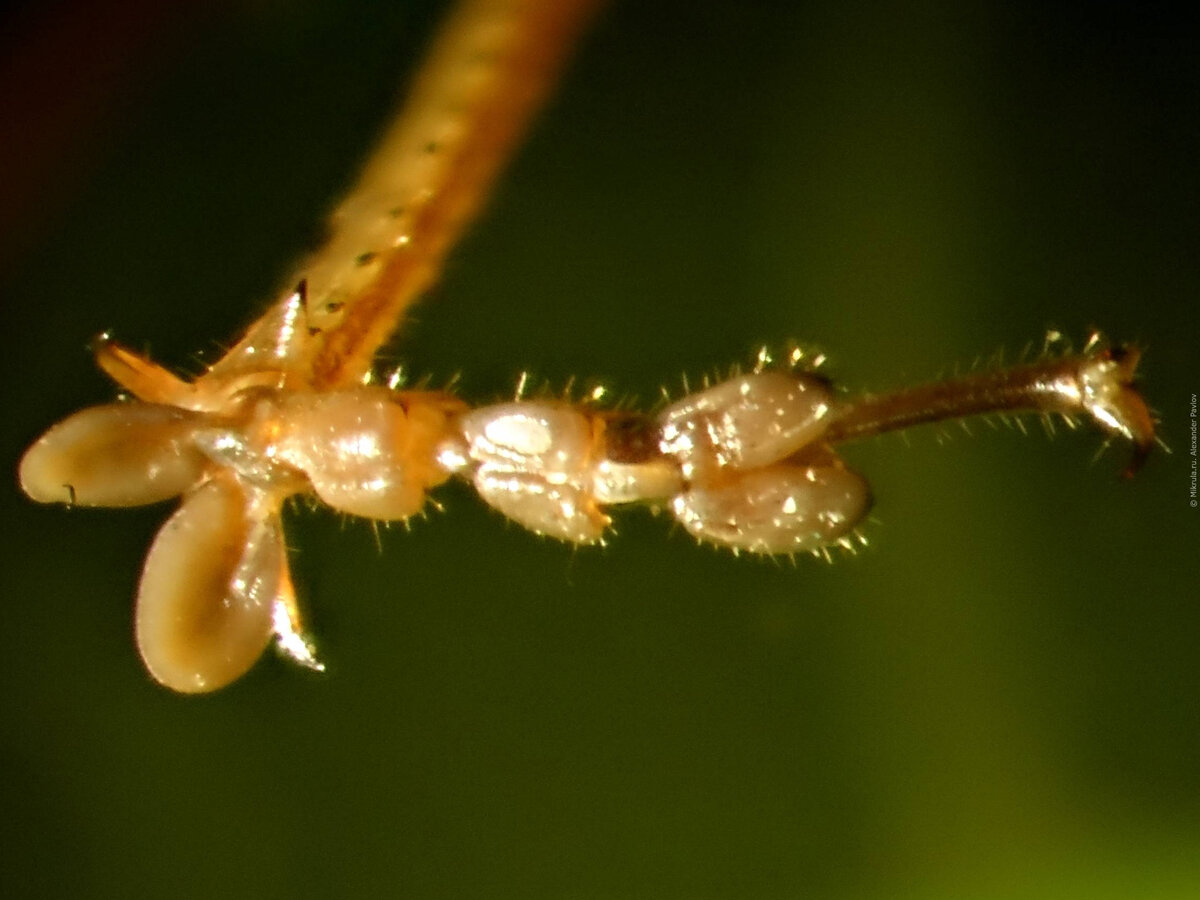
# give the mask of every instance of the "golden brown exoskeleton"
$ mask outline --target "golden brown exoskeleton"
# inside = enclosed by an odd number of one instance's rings
[[[422,511],[431,490],[452,476],[468,477],[486,503],[538,533],[580,544],[600,543],[610,523],[608,508],[637,502],[666,509],[698,540],[757,554],[827,553],[830,546],[851,546],[871,502],[867,481],[842,461],[833,448],[841,441],[925,422],[992,411],[1057,413],[1084,418],[1135,444],[1134,470],[1153,444],[1154,425],[1133,383],[1137,351],[1090,343],[1085,352],[879,395],[844,400],[798,351],[776,365],[762,352],[754,368],[644,414],[552,399],[522,399],[473,409],[449,392],[400,390],[371,383],[374,358],[411,303],[436,279],[445,256],[477,210],[596,3],[589,0],[469,0],[446,26],[395,125],[387,132],[356,185],[333,215],[330,242],[290,275],[278,301],[205,373],[190,383],[103,337],[96,343],[96,361],[133,399],[85,409],[51,428],[22,458],[18,476],[25,492],[36,501],[99,506],[128,506],[184,498],[150,547],[137,598],[136,637],[146,667],[159,682],[180,692],[210,692],[249,670],[272,638],[301,664],[321,668],[303,634],[288,566],[280,510],[290,496],[311,495],[342,512],[375,520],[404,520]]]

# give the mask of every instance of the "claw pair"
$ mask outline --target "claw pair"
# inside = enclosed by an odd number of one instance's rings
[[[285,499],[297,493],[313,493],[342,512],[382,519],[403,519],[421,510],[427,489],[449,476],[427,459],[458,401],[437,393],[396,394],[373,386],[324,393],[285,389],[278,371],[212,371],[189,384],[144,359],[105,340],[96,347],[99,364],[141,399],[87,408],[53,427],[28,450],[19,466],[20,485],[34,501],[116,507],[143,505],[183,496],[183,504],[158,533],[145,563],[137,599],[135,631],[139,650],[151,674],[164,685],[182,692],[205,692],[227,685],[250,668],[273,637],[282,651],[305,666],[321,668],[303,635],[288,566],[280,512]]]

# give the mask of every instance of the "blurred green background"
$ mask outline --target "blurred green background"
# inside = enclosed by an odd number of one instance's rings
[[[329,513],[297,513],[287,522],[297,582],[331,674],[314,678],[269,655],[244,681],[209,698],[176,697],[147,679],[131,641],[131,603],[145,549],[170,510],[96,511],[38,507],[4,489],[4,652],[0,654],[1,892],[6,896],[210,896],[1031,898],[1200,896],[1200,619],[1196,587],[1199,511],[1189,507],[1188,400],[1200,387],[1197,351],[1198,43],[1192,27],[1119,5],[662,2],[616,4],[589,35],[565,84],[437,288],[388,352],[417,372],[463,375],[463,394],[481,401],[508,395],[522,368],[559,385],[570,375],[605,377],[619,393],[644,396],[791,338],[820,344],[846,388],[883,390],[1037,340],[1052,326],[1080,339],[1092,325],[1147,346],[1144,381],[1174,455],[1157,455],[1132,483],[1118,481],[1122,447],[1090,464],[1099,436],[977,431],[942,445],[929,430],[846,448],[877,494],[868,550],[852,560],[774,565],[700,548],[665,520],[629,514],[608,548],[576,552],[520,532],[455,486],[438,494],[448,513],[382,534]],[[443,5],[259,0],[182,13],[124,59],[125,74],[84,110],[55,167],[5,236],[2,460],[13,470],[21,450],[56,419],[114,395],[82,348],[101,329],[189,372],[262,308],[361,158]],[[53,108],[48,77],[19,84],[25,101]],[[37,137],[11,128],[2,141],[15,160]]]

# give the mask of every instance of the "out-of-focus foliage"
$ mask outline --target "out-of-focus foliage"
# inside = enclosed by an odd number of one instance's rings
[[[144,675],[131,641],[131,600],[147,544],[168,510],[67,512],[3,492],[5,649],[0,661],[0,750],[6,787],[0,885],[6,895],[557,897],[1193,897],[1200,891],[1200,620],[1193,581],[1199,514],[1189,507],[1188,400],[1200,387],[1194,320],[1197,55],[1183,22],[1118,20],[1115,12],[1022,5],[732,4],[696,2],[618,3],[601,22],[479,225],[392,352],[440,381],[461,370],[464,395],[483,401],[507,395],[523,367],[559,386],[571,375],[608,377],[619,394],[643,397],[792,337],[824,346],[847,389],[887,388],[1037,340],[1048,325],[1082,338],[1090,325],[1146,345],[1146,389],[1175,451],[1121,484],[1119,447],[1091,466],[1097,435],[954,434],[944,446],[928,431],[846,448],[877,493],[870,549],[854,560],[773,565],[697,548],[663,519],[630,514],[608,549],[574,552],[511,528],[456,487],[440,493],[448,513],[373,537],[368,526],[298,509],[289,524],[297,581],[331,673],[317,678],[270,658],[237,686],[204,700],[169,695]],[[440,9],[312,2],[239,6],[192,29],[117,108],[70,196],[48,212],[35,243],[4,273],[3,454],[10,461],[53,420],[113,395],[81,349],[100,329],[187,370],[257,313],[348,177]]]

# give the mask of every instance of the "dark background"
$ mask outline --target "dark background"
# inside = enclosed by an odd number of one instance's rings
[[[382,533],[323,511],[288,520],[296,580],[331,674],[316,678],[270,656],[235,687],[205,698],[176,697],[147,679],[131,641],[131,602],[145,549],[170,510],[96,511],[38,507],[5,489],[0,724],[0,892],[7,896],[820,897],[1195,897],[1200,890],[1200,623],[1196,589],[1199,510],[1189,507],[1189,400],[1200,388],[1197,360],[1197,33],[1117,4],[733,4],[691,1],[616,4],[588,37],[565,84],[437,288],[388,352],[417,372],[463,375],[463,393],[482,402],[507,395],[524,367],[553,383],[594,375],[641,397],[792,338],[820,344],[845,387],[882,390],[1025,345],[1053,326],[1080,340],[1093,325],[1146,346],[1144,381],[1174,455],[1158,454],[1132,483],[1120,482],[1121,446],[1090,465],[1099,436],[977,429],[943,444],[930,429],[846,448],[877,494],[868,550],[852,560],[761,563],[698,547],[668,521],[632,513],[607,549],[578,551],[524,534],[455,487],[439,492],[448,514]],[[354,170],[441,10],[439,5],[243,2],[115,27],[100,3],[26,9],[6,37],[4,167],[13,201],[5,204],[1,458],[13,471],[22,448],[70,411],[114,396],[82,348],[101,329],[185,371],[259,312]]]

